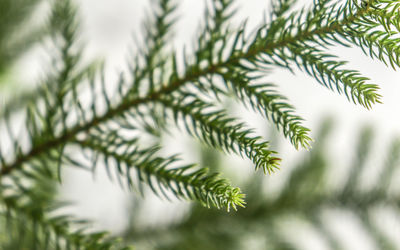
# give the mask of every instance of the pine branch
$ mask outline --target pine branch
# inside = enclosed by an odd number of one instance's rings
[[[165,55],[167,43],[171,35],[171,31],[176,20],[175,19],[174,15],[178,6],[174,0],[159,0],[161,1],[154,1],[152,13],[148,16],[144,25],[145,29],[144,36],[144,41],[145,45],[138,49],[137,56],[134,56],[136,64],[137,65],[130,63],[130,68],[135,80],[135,84],[131,88],[130,93],[134,95],[139,91],[140,84],[140,80],[145,80],[148,84],[149,93],[157,87],[164,81],[165,75],[156,71],[160,69],[163,74],[167,63],[167,56]],[[143,68],[139,67],[140,64]]]
[[[127,179],[127,183],[132,186],[134,182],[131,175],[131,169],[136,169],[139,183],[143,182],[148,184],[155,194],[162,194],[168,199],[168,195],[163,190],[171,191],[176,197],[186,199],[199,201],[204,205],[208,207],[212,205],[218,208],[224,208],[229,212],[232,207],[235,211],[238,206],[244,207],[244,197],[239,188],[235,188],[230,185],[227,180],[221,178],[216,174],[211,174],[204,168],[196,170],[194,165],[189,165],[173,168],[169,166],[179,160],[176,156],[165,158],[156,155],[158,148],[152,148],[141,150],[136,147],[132,147],[122,153],[118,153],[118,149],[110,150],[110,144],[105,145],[98,142],[94,139],[90,139],[83,141],[75,141],[83,148],[88,148],[103,155],[106,168],[111,168],[110,162],[114,160],[118,168],[118,174]]]
[[[186,65],[186,71],[184,75],[179,77],[175,68],[168,82],[159,88],[150,91],[145,95],[141,97],[127,98],[122,99],[120,103],[114,107],[110,107],[107,112],[100,116],[96,116],[84,124],[76,125],[70,128],[65,128],[60,135],[43,142],[35,148],[28,152],[17,157],[13,163],[3,165],[0,172],[0,176],[6,175],[11,172],[14,168],[18,168],[22,164],[54,147],[59,147],[65,142],[71,141],[80,133],[87,132],[91,129],[99,125],[122,115],[126,112],[142,104],[154,102],[188,84],[194,82],[203,76],[223,71],[230,67],[230,65],[236,65],[243,60],[250,62],[254,62],[259,55],[268,54],[275,50],[283,47],[289,44],[307,40],[313,40],[315,37],[334,33],[353,21],[359,16],[363,15],[367,10],[362,9],[353,15],[346,16],[344,19],[330,23],[328,25],[317,28],[311,32],[307,31],[300,32],[294,36],[285,35],[273,42],[268,41],[260,38],[255,40],[248,50],[244,52],[237,51],[235,46],[231,52],[235,52],[222,62],[211,63],[205,67],[200,68],[200,64]],[[196,61],[202,61],[198,57]]]
[[[131,66],[132,82],[121,76],[118,85],[118,97],[111,96],[102,70],[100,82],[96,80],[91,66],[79,68],[81,50],[76,47],[77,26],[76,12],[70,1],[54,1],[51,22],[55,46],[58,50],[56,61],[60,62],[61,67],[55,67],[46,81],[39,99],[27,111],[26,124],[30,145],[29,150],[22,150],[21,141],[9,134],[14,158],[7,161],[4,152],[0,151],[0,178],[10,180],[17,189],[23,189],[17,179],[21,176],[33,181],[42,170],[40,166],[49,162],[57,162],[58,172],[65,164],[80,165],[65,149],[75,144],[95,155],[102,155],[108,170],[115,163],[118,178],[126,178],[127,183],[132,187],[133,181],[128,171],[133,167],[139,177],[139,183],[147,183],[155,193],[163,193],[167,190],[180,198],[200,201],[207,206],[212,205],[229,209],[244,205],[244,195],[226,181],[204,169],[196,170],[192,165],[175,168],[170,167],[178,159],[174,156],[164,158],[156,155],[153,148],[139,150],[134,139],[119,140],[115,124],[138,132],[135,126],[140,122],[151,134],[149,122],[160,126],[152,130],[160,133],[166,116],[157,117],[156,105],[160,104],[165,113],[171,111],[177,123],[183,122],[188,132],[214,147],[247,156],[255,165],[256,169],[263,168],[264,172],[270,172],[277,168],[280,159],[274,156],[275,152],[268,149],[268,143],[253,135],[251,129],[227,116],[225,110],[215,109],[214,101],[206,102],[196,94],[213,92],[217,98],[220,93],[228,96],[232,93],[243,103],[248,104],[273,122],[296,147],[310,148],[309,129],[302,126],[300,117],[294,113],[294,108],[268,84],[257,84],[258,80],[273,66],[291,67],[290,63],[296,63],[323,84],[332,89],[336,88],[339,93],[344,92],[348,98],[368,108],[380,101],[376,85],[366,83],[367,78],[360,75],[357,71],[342,69],[343,62],[331,60],[332,56],[323,52],[326,47],[332,44],[355,44],[363,49],[368,49],[371,56],[384,62],[388,59],[393,67],[398,66],[397,33],[391,30],[399,27],[395,12],[397,5],[389,1],[371,1],[365,6],[359,6],[351,0],[342,6],[325,1],[316,2],[311,10],[286,14],[292,1],[279,1],[271,14],[272,20],[259,27],[253,35],[247,36],[244,25],[236,31],[228,28],[228,22],[235,11],[231,9],[234,1],[215,1],[207,10],[205,27],[199,38],[198,46],[191,57],[185,54],[183,60],[183,70],[178,70],[179,60],[175,53],[169,54],[165,52],[173,22],[172,18],[176,5],[172,1],[160,0],[146,31],[146,38],[152,40],[134,60]],[[292,189],[299,190],[293,200],[295,204],[303,193],[319,196],[299,177],[311,172],[316,176],[308,176],[309,180],[321,176],[323,170],[307,169],[290,179],[290,190],[285,190],[282,197],[287,198]],[[89,106],[83,105],[85,96],[78,90],[86,87],[92,94]],[[368,205],[381,202],[380,197],[375,193],[366,201]],[[275,212],[287,200],[279,200],[274,208],[268,210]],[[226,87],[220,89],[217,82],[212,81],[219,78]],[[97,105],[100,101],[105,103],[105,108],[99,112]],[[299,207],[312,207],[314,200]],[[10,122],[7,116],[4,121],[9,128]],[[67,112],[67,106],[77,112]],[[83,80],[89,74],[89,83]],[[385,32],[376,30],[383,27]]]
[[[301,46],[288,47],[293,52],[293,56],[292,60],[296,62],[297,66],[304,69],[308,74],[312,76],[323,85],[333,90],[335,87],[338,93],[345,93],[346,97],[354,103],[358,103],[368,109],[372,108],[372,105],[376,103],[381,103],[381,95],[376,93],[379,88],[376,84],[367,84],[366,82],[368,78],[361,75],[358,71],[342,69],[342,66],[347,63],[333,60],[327,60],[331,58],[334,59],[334,56],[324,53],[315,48],[309,47],[306,48]]]
[[[301,125],[302,118],[294,114],[295,111],[293,106],[287,103],[287,99],[281,95],[275,90],[275,86],[271,84],[252,84],[258,78],[256,77],[247,76],[246,73],[236,72],[233,68],[229,75],[228,73],[221,74],[225,84],[229,90],[235,94],[237,98],[245,104],[250,104],[251,107],[266,117],[276,126],[278,130],[282,130],[283,134],[289,139],[296,149],[300,147],[307,149],[311,148],[312,139],[308,136],[309,129]]]
[[[398,45],[399,39],[398,35],[399,27],[399,21],[398,5],[397,1],[368,0],[363,6],[356,5],[357,8],[365,11],[364,15],[358,17],[352,26],[344,27],[344,29],[340,31],[340,34],[352,43],[360,47],[366,55],[368,55],[381,61],[395,69],[400,66],[399,55],[400,49]]]
[[[175,99],[166,98],[160,101],[172,110],[174,119],[177,124],[182,120],[186,129],[191,135],[195,136],[215,148],[221,148],[228,152],[233,152],[241,155],[245,154],[255,165],[256,170],[262,168],[265,174],[273,172],[278,166],[280,159],[275,156],[276,152],[269,150],[269,142],[262,141],[260,137],[251,137],[252,131],[246,128],[243,123],[239,123],[233,118],[227,116],[223,110],[218,110],[215,106],[208,104],[197,98],[189,93],[187,93],[180,99]]]
[[[234,0],[212,0],[206,9],[204,26],[201,30],[194,51],[178,59],[178,53],[168,50],[178,5],[174,0],[157,0],[145,26],[144,45],[138,48],[130,62],[130,75],[126,78],[122,72],[114,90],[106,80],[104,70],[93,64],[82,66],[81,57],[84,51],[77,42],[79,24],[75,7],[70,0],[52,1],[49,31],[55,49],[52,66],[38,92],[33,92],[22,122],[24,131],[20,134],[13,128],[18,107],[11,102],[5,106],[5,115],[0,115],[6,141],[3,145],[11,145],[10,149],[0,148],[0,216],[9,220],[4,225],[13,230],[11,234],[19,233],[25,220],[29,230],[38,232],[31,240],[37,248],[98,249],[111,249],[120,246],[102,234],[88,234],[80,230],[70,230],[77,225],[71,217],[49,215],[54,211],[47,208],[50,198],[41,197],[33,187],[45,176],[53,179],[56,171],[60,180],[62,167],[72,165],[94,171],[101,160],[110,176],[113,169],[120,184],[141,190],[146,183],[154,193],[167,198],[171,195],[180,199],[198,201],[205,206],[229,209],[244,205],[244,194],[219,175],[193,165],[180,165],[177,155],[162,157],[158,147],[143,145],[143,138],[149,134],[159,136],[166,130],[170,117],[179,126],[183,125],[190,134],[213,148],[245,156],[266,173],[278,169],[280,160],[269,147],[269,143],[254,133],[252,128],[227,114],[226,108],[219,108],[221,96],[234,98],[265,116],[291,141],[295,148],[310,148],[309,129],[302,125],[303,120],[285,97],[278,93],[275,86],[262,80],[273,66],[281,66],[290,69],[295,64],[328,88],[345,94],[348,99],[369,109],[373,104],[381,102],[377,85],[371,84],[358,71],[345,69],[345,63],[325,52],[330,45],[357,45],[367,54],[395,68],[400,67],[400,51],[399,46],[400,18],[398,1],[370,0],[361,4],[351,0],[342,5],[328,0],[315,1],[312,9],[289,12],[295,0],[277,0],[273,5],[269,20],[257,27],[254,33],[247,35],[245,24],[236,29],[229,26],[236,9]],[[370,208],[385,203],[396,208],[400,202],[387,194],[388,183],[398,157],[398,143],[393,144],[392,155],[379,181],[379,187],[365,194],[358,192],[356,185],[365,162],[364,153],[368,152],[369,137],[366,133],[359,145],[360,158],[353,167],[343,191],[330,194],[326,188],[325,175],[327,163],[320,150],[315,150],[309,162],[302,165],[290,174],[287,187],[272,201],[259,200],[260,190],[253,201],[256,205],[250,212],[256,219],[239,211],[237,219],[274,225],[276,219],[269,216],[293,211],[313,220],[315,227],[325,228],[315,219],[323,207],[339,203],[342,207],[352,211],[362,211],[360,215],[373,239],[389,249],[394,247],[369,219]],[[269,229],[271,245],[284,249],[295,247],[280,234]],[[90,158],[90,167],[74,155]],[[12,27],[0,22],[0,34],[7,34],[3,26]],[[322,232],[337,246],[327,230]],[[212,224],[219,222],[217,217],[211,217]],[[229,232],[221,235],[229,238]],[[122,133],[128,131],[130,138]],[[14,100],[21,100],[22,95]]]

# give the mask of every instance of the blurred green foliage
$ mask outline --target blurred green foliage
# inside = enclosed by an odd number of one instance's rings
[[[35,9],[41,0],[1,0],[0,3],[0,76],[4,74],[17,59],[39,39],[41,31],[37,28],[32,29],[31,25],[26,25],[33,14]]]
[[[54,241],[51,237],[51,230],[42,226],[41,222],[46,219],[45,213],[51,212],[55,208],[62,204],[56,205],[55,199],[57,195],[56,182],[51,178],[45,178],[42,176],[37,182],[33,184],[29,190],[26,190],[26,198],[22,199],[17,195],[9,197],[0,197],[4,200],[4,204],[8,209],[0,209],[0,249],[5,250],[14,250],[49,249],[45,246],[55,249]]]
[[[33,173],[26,173],[30,178],[25,175],[15,175],[10,178],[3,178],[0,187],[0,250],[82,249],[125,249],[116,239],[109,237],[107,233],[95,231],[85,232],[89,225],[86,220],[79,220],[58,210],[67,207],[68,203],[58,200],[58,172],[57,161],[40,159],[34,163],[37,171]],[[18,77],[7,77],[12,65],[41,39],[48,35],[44,26],[37,25],[31,20],[41,0],[0,0],[0,85],[6,86],[13,91]],[[16,96],[8,99],[4,104],[2,98],[6,95],[13,96],[17,93],[1,93],[0,98],[0,118],[7,117],[11,113],[25,104],[36,100],[41,97],[39,91],[25,89]],[[64,20],[74,15],[68,12],[62,12],[63,16],[53,12],[52,25],[62,25]],[[69,8],[70,2],[58,1],[53,4],[62,7],[66,4]],[[3,165],[5,160],[0,157]],[[18,186],[18,190],[12,188]]]

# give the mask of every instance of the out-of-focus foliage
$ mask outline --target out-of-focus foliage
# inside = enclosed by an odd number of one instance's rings
[[[32,86],[26,86],[24,82],[21,82],[21,77],[13,71],[14,64],[45,36],[46,32],[44,27],[40,23],[33,19],[36,11],[43,1],[41,0],[1,0],[0,3],[0,117],[4,116],[6,113],[11,112],[38,98],[38,93],[32,90]]]
[[[328,249],[345,249],[344,239],[335,234],[330,221],[339,220],[345,229],[348,221],[344,220],[340,213],[333,213],[330,220],[326,220],[326,214],[333,210],[351,214],[352,218],[360,222],[362,231],[366,232],[375,249],[395,250],[400,248],[383,229],[385,225],[376,220],[377,210],[382,208],[394,212],[396,217],[400,218],[400,193],[389,192],[389,185],[399,183],[392,176],[400,164],[400,141],[397,137],[387,148],[387,157],[381,162],[383,166],[371,189],[365,189],[361,188],[366,180],[361,178],[364,172],[373,148],[373,130],[369,127],[363,127],[358,136],[358,142],[353,151],[353,157],[344,182],[332,181],[332,173],[329,169],[338,167],[335,157],[330,154],[329,146],[334,140],[328,136],[331,130],[331,123],[327,120],[321,128],[319,134],[316,138],[318,143],[313,151],[293,167],[285,183],[280,191],[276,193],[270,192],[265,189],[266,179],[260,175],[247,179],[244,184],[248,203],[246,209],[238,211],[234,214],[228,214],[214,209],[206,210],[194,204],[182,219],[163,226],[144,226],[137,223],[145,210],[141,206],[141,202],[136,201],[131,213],[132,217],[130,226],[124,233],[125,240],[136,243],[138,249],[187,250],[214,250],[227,249],[231,250],[260,249],[282,250],[291,249],[314,249],[305,247],[299,242],[303,241],[306,234],[302,232],[304,224],[316,233],[317,237],[307,239],[307,241],[322,241]],[[214,152],[208,151],[203,156],[204,160],[208,166],[216,166],[224,168],[228,171],[215,156]],[[367,244],[360,239],[351,239],[357,244]],[[353,230],[346,228],[347,233]]]
[[[24,176],[17,175],[7,179],[3,178],[0,183],[0,250],[29,250],[36,249],[40,250],[67,249],[126,249],[119,240],[109,236],[108,232],[87,232],[91,225],[86,221],[77,219],[59,211],[60,208],[66,208],[69,203],[57,201],[58,189],[57,165],[53,161],[39,161],[35,163],[37,172],[29,174],[30,178],[24,178]],[[13,63],[41,38],[47,35],[42,27],[28,29],[31,25],[26,23],[35,11],[37,6],[41,0],[0,0],[0,84],[4,84],[13,89],[16,79],[7,78],[2,82],[2,76],[8,73]],[[15,99],[11,99],[5,105],[0,97],[0,119],[7,117],[14,109],[4,110],[4,106],[18,108],[41,97],[39,91],[24,91]],[[56,13],[51,21],[54,26],[63,24],[64,18]],[[63,3],[59,0],[58,11]],[[4,164],[4,158],[0,156],[0,161]],[[0,144],[0,147],[8,148]],[[7,124],[8,130],[11,125]],[[53,31],[58,30],[54,27]],[[66,15],[70,13],[61,13]]]
[[[37,41],[41,33],[40,29],[36,27],[32,29],[31,25],[26,25],[28,20],[30,19],[36,7],[42,0],[1,0],[0,3],[0,77],[12,65],[14,61],[28,49],[30,48],[35,41]]]
[[[66,249],[90,249],[94,250],[101,249],[125,249],[120,240],[110,237],[107,232],[94,232],[88,233],[91,224],[87,221],[77,219],[71,216],[59,212],[59,208],[65,208],[70,204],[57,200],[57,183],[54,171],[57,167],[51,166],[53,170],[49,168],[43,168],[42,173],[36,175],[36,181],[30,185],[29,189],[25,189],[23,193],[17,193],[4,195],[0,193],[0,250],[30,250],[34,249],[43,250]]]

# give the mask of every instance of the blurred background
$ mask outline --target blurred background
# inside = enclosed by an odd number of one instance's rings
[[[67,210],[80,217],[94,220],[93,228],[110,230],[141,249],[367,249],[400,249],[400,174],[398,157],[400,153],[400,116],[398,112],[400,105],[400,75],[384,65],[365,56],[359,48],[334,47],[331,52],[348,61],[348,68],[358,69],[373,82],[380,84],[383,103],[368,110],[350,103],[345,97],[329,91],[301,71],[290,72],[277,68],[267,77],[268,81],[275,83],[297,109],[297,113],[305,119],[305,125],[309,127],[316,142],[311,152],[297,151],[262,118],[242,108],[236,110],[237,114],[271,140],[283,159],[281,170],[267,177],[254,172],[250,162],[234,156],[225,157],[201,146],[187,136],[181,136],[179,131],[164,136],[165,142],[172,145],[171,152],[185,152],[185,160],[220,170],[247,194],[247,208],[230,214],[181,201],[161,199],[146,191],[144,198],[120,188],[118,184],[111,182],[101,167],[93,178],[92,174],[78,170],[64,171],[65,179],[60,190],[61,198],[75,203]],[[26,89],[34,86],[45,70],[42,66],[48,52],[36,41],[41,35],[40,26],[46,22],[47,5],[45,1],[17,0],[15,15],[4,0],[0,0],[0,74],[0,104]],[[143,21],[150,9],[152,1],[134,0],[76,0],[82,18],[81,39],[86,45],[87,60],[98,58],[106,60],[106,68],[110,82],[115,81],[119,71],[124,70],[130,49],[135,43],[135,37],[140,37]],[[175,48],[192,45],[205,8],[205,1],[179,0],[179,19],[175,28],[173,44]],[[238,0],[234,25],[248,18],[248,26],[253,27],[262,22],[264,13],[269,9],[269,0]],[[9,43],[11,31],[1,29],[1,22],[9,16],[21,21],[25,16],[32,28],[13,34],[15,41],[28,41],[28,44]],[[12,52],[13,64],[4,52]],[[298,7],[309,4],[309,1],[299,1]],[[6,46],[17,46],[14,50]]]

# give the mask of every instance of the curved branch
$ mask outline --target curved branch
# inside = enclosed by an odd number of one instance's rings
[[[215,73],[225,68],[230,65],[239,63],[242,60],[250,60],[255,58],[261,53],[268,53],[276,49],[284,47],[288,44],[311,39],[316,36],[320,36],[323,34],[330,34],[342,30],[343,26],[349,25],[368,11],[368,8],[360,10],[354,14],[342,20],[331,23],[326,26],[318,28],[312,31],[307,31],[299,33],[294,36],[287,36],[280,40],[266,44],[260,44],[253,47],[244,53],[238,53],[232,54],[229,58],[224,61],[213,64],[201,69],[197,65],[192,65],[188,67],[184,76],[180,78],[176,77],[172,79],[169,83],[157,90],[153,91],[144,97],[139,97],[131,100],[123,101],[117,106],[109,109],[106,113],[101,116],[94,118],[83,125],[79,124],[72,127],[59,136],[55,137],[43,142],[35,147],[25,154],[18,154],[14,162],[1,166],[0,172],[0,179],[34,158],[62,145],[69,141],[71,141],[80,133],[86,132],[95,127],[114,118],[135,107],[152,101],[160,99],[161,96],[169,94],[178,89],[189,82],[196,80],[200,77]]]

